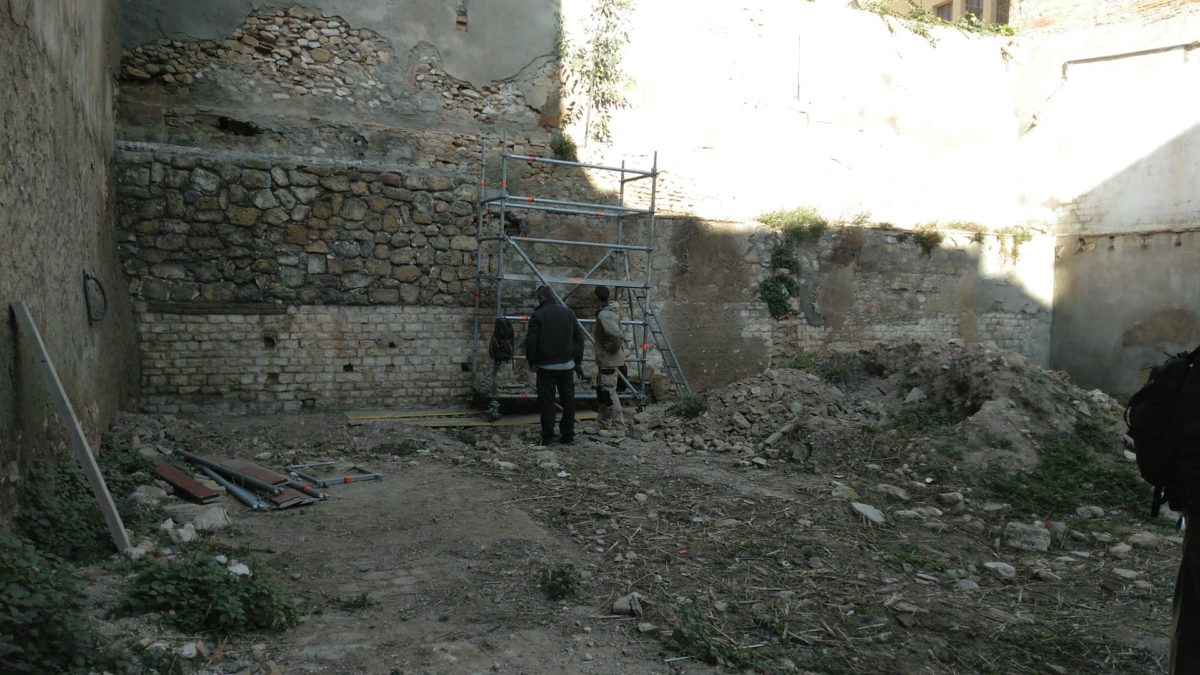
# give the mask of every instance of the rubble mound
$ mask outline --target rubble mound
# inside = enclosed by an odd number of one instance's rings
[[[1071,383],[1065,374],[1040,368],[1017,353],[955,342],[905,341],[820,357],[801,354],[760,375],[707,394],[710,413],[669,438],[671,446],[759,455],[767,459],[790,459],[803,462],[844,459],[845,452],[863,445],[864,437],[877,435],[903,442],[915,464],[936,463],[931,455],[955,460],[955,469],[978,474],[1034,470],[1039,464],[1039,449],[1045,441],[1065,432],[1080,433],[1099,459],[1121,460],[1120,404],[1102,391],[1085,391]]]

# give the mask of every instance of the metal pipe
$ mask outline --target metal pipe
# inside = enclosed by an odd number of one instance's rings
[[[478,213],[477,218],[476,278],[474,304],[475,309],[473,323],[471,371],[474,386],[479,381],[478,366],[478,347],[481,328],[480,323],[480,313],[482,282],[482,270],[484,231],[484,221],[485,209],[481,208],[481,202],[486,184],[485,153],[484,139],[481,134],[480,141],[480,162],[479,197],[476,208]]]
[[[1072,65],[1077,65],[1108,61],[1157,54],[1182,49],[1188,52],[1200,48],[1200,41],[1186,42],[1162,47],[1084,58],[1065,61],[1062,65],[1061,74],[1062,79],[1066,81],[1068,74],[1068,68]]]
[[[320,491],[315,489],[300,481],[289,479],[287,483],[288,486],[303,493],[314,497],[319,500],[326,500],[328,495]]]
[[[511,202],[537,204],[547,204],[555,206],[580,207],[593,212],[605,211],[613,213],[607,215],[611,215],[619,213],[640,214],[648,213],[647,209],[640,209],[618,205],[607,205],[575,201],[506,194],[504,198]]]
[[[565,208],[550,206],[541,206],[538,202],[518,201],[511,199],[498,199],[485,202],[489,207],[495,204],[506,205],[513,208],[571,215],[576,215],[596,217],[602,217],[606,215],[610,217],[629,217],[649,214],[646,210],[605,214],[594,209],[590,210]]]
[[[501,318],[511,321],[525,322],[529,320],[529,315],[506,315]],[[631,326],[637,326],[643,325],[647,322],[635,320],[620,320],[621,325]],[[597,320],[584,318],[578,320],[582,323],[593,323]]]
[[[559,296],[527,254],[518,246],[514,245],[514,249],[521,257],[541,283],[548,288],[556,300],[565,305],[565,303]],[[595,349],[596,345],[595,338],[590,331],[585,329],[582,323],[576,315],[575,321],[587,339]],[[628,388],[632,390],[633,385],[618,368],[617,373],[620,380],[626,384]]]
[[[252,510],[259,511],[264,511],[271,509],[265,502],[255,495],[229,481],[207,466],[200,465],[200,470],[222,486],[232,495]]]
[[[623,169],[618,167],[590,164],[573,161],[548,158],[524,155],[507,154],[503,156],[507,159],[516,159],[524,161],[545,163],[603,170],[618,171],[637,175],[646,176],[652,173],[643,170]]]
[[[244,486],[267,492],[272,495],[278,495],[282,489],[258,479],[246,475],[232,469],[181,450],[175,451],[185,460],[197,465],[211,469],[240,482]]]
[[[543,238],[528,237],[522,236],[497,235],[493,236],[484,236],[481,240],[488,241],[501,240],[507,237],[508,239],[530,243],[542,243],[619,250],[631,250],[648,252],[650,250],[648,246],[614,244],[599,242],[593,242],[573,240],[563,240]]]

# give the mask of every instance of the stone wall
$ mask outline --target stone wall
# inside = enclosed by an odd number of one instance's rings
[[[473,302],[475,232],[474,207],[479,188],[462,175],[346,162],[309,162],[187,149],[128,145],[121,151],[119,181],[121,255],[136,300],[183,303],[368,304],[461,304]]]
[[[0,520],[14,516],[17,486],[32,464],[66,448],[66,440],[26,335],[17,331],[9,305],[18,302],[27,303],[87,436],[94,442],[120,407],[137,392],[137,355],[133,323],[115,248],[113,200],[113,76],[116,66],[116,0],[96,0],[87,2],[0,0],[0,85],[6,94],[0,99],[0,311],[4,311],[0,335]],[[89,321],[83,274],[94,276],[107,294],[107,313],[100,321]],[[99,292],[92,287],[93,319],[104,309]]]

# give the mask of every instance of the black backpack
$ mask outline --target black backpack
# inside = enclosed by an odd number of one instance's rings
[[[489,354],[497,363],[513,359],[515,348],[515,340],[514,331],[509,321],[503,318],[496,318],[492,336],[489,345]]]
[[[1178,353],[1152,369],[1147,381],[1130,399],[1124,413],[1129,436],[1133,439],[1138,468],[1142,477],[1155,488],[1151,512],[1152,516],[1158,516],[1160,505],[1165,502],[1175,511],[1187,506],[1192,487],[1179,479],[1190,472],[1179,471],[1184,460],[1200,454],[1191,451],[1200,447],[1200,374],[1193,376],[1193,365],[1200,354],[1200,346],[1193,351]]]

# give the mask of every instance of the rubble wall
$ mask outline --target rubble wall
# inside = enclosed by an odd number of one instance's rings
[[[654,293],[661,299],[665,327],[694,386],[715,386],[751,376],[774,364],[799,355],[858,350],[867,345],[917,337],[985,344],[1018,352],[1042,366],[1048,362],[1052,316],[1050,301],[1054,239],[1042,235],[1013,249],[1011,240],[974,232],[947,232],[943,241],[926,252],[909,232],[874,228],[833,228],[814,242],[791,244],[777,233],[745,223],[697,223],[691,219],[666,218],[663,230],[666,243],[654,260],[659,280]],[[787,279],[795,288],[787,315],[772,319],[758,293],[758,283],[771,278]],[[772,251],[782,246],[796,258],[796,270],[771,267]]]
[[[0,515],[4,519],[15,513],[15,489],[33,462],[66,448],[66,440],[26,335],[18,332],[9,305],[26,302],[85,432],[93,442],[138,386],[136,340],[125,284],[116,261],[112,184],[113,104],[117,0],[88,2],[0,0],[0,83],[6,94],[0,101],[0,307],[4,312],[0,343]],[[94,276],[107,294],[107,315],[99,322],[89,322],[83,283],[85,273]],[[92,291],[97,315],[102,308],[98,293]]]

